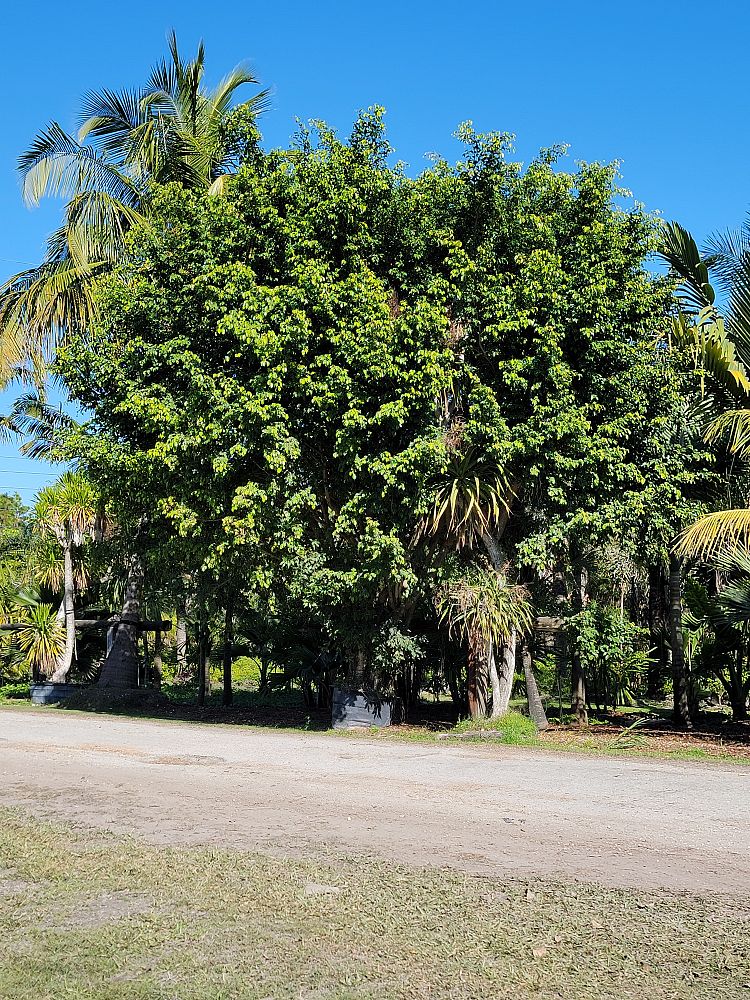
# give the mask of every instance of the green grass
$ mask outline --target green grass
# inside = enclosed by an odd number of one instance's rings
[[[750,975],[749,900],[608,889],[588,885],[473,877],[437,870],[416,870],[372,860],[329,855],[317,861],[210,850],[157,849],[134,841],[41,824],[6,809],[0,812],[0,994],[3,1000],[255,1000],[306,998],[313,1000],[395,1000],[402,997],[428,1000],[553,1000],[641,1000],[644,996],[674,1000],[747,1000]]]
[[[507,745],[524,746],[536,745],[539,741],[536,728],[532,720],[528,717],[516,711],[508,711],[500,717],[476,720],[468,719],[460,721],[452,731],[457,734],[481,738],[491,735]]]

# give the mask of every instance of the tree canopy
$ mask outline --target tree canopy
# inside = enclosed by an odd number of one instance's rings
[[[614,166],[582,165],[573,173],[560,170],[561,150],[546,151],[525,169],[512,160],[510,137],[460,129],[465,155],[455,165],[440,161],[415,179],[390,164],[380,110],[361,115],[346,142],[323,125],[301,131],[291,149],[252,155],[220,198],[168,184],[155,196],[149,225],[134,228],[122,264],[95,287],[100,320],[69,338],[58,367],[73,395],[93,416],[69,444],[125,521],[146,517],[151,538],[216,579],[238,571],[248,592],[277,596],[347,660],[381,661],[383,645],[414,633],[416,620],[436,620],[434,597],[445,575],[456,571],[444,533],[420,530],[458,462],[479,491],[493,490],[494,512],[458,559],[464,565],[501,551],[516,573],[539,583],[575,537],[590,544],[615,537],[637,549],[642,533],[626,513],[632,504],[681,503],[669,466],[677,447],[669,431],[678,415],[682,374],[655,345],[665,328],[671,287],[643,265],[656,240],[657,224],[636,205],[624,209]]]

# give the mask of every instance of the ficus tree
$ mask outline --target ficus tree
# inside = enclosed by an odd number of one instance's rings
[[[615,169],[591,164],[569,174],[559,167],[560,150],[545,153],[525,168],[509,159],[510,138],[460,130],[466,153],[457,164],[439,162],[415,179],[390,166],[380,110],[360,116],[347,142],[324,126],[301,132],[294,147],[256,156],[229,182],[222,200],[172,184],[154,192],[149,224],[134,227],[122,265],[96,283],[97,323],[69,338],[59,357],[59,373],[92,418],[70,435],[70,446],[124,522],[146,518],[150,536],[171,547],[177,573],[240,574],[248,592],[277,593],[348,663],[349,682],[358,685],[389,659],[383,648],[408,649],[413,622],[428,620],[449,548],[468,550],[468,570],[486,553],[533,578],[567,555],[570,537],[608,538],[649,475],[666,476],[658,464],[673,445],[663,429],[680,396],[669,356],[654,351],[654,331],[667,321],[670,285],[644,268],[657,227],[639,208],[619,209]]]

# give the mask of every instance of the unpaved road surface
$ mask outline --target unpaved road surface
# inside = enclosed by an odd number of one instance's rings
[[[384,857],[408,864],[445,866],[487,875],[543,875],[627,886],[746,894],[750,889],[750,767],[593,757],[496,747],[422,745],[205,725],[166,723],[69,714],[53,709],[34,711],[0,711],[0,805],[20,806],[39,817],[131,834],[159,844],[215,846],[313,855],[328,851]]]

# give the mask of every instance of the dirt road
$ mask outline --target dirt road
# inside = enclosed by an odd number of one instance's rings
[[[389,858],[409,864],[446,866],[495,876],[540,874],[615,885],[745,893],[750,892],[750,767],[591,757],[506,748],[435,746],[201,725],[152,722],[68,714],[52,709],[36,712],[0,710],[0,805],[19,805],[37,816],[133,834],[156,843],[222,846],[310,854],[326,849]]]

